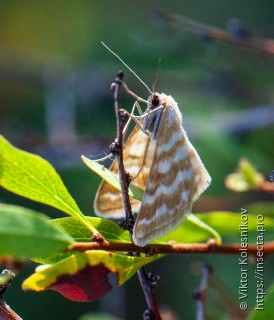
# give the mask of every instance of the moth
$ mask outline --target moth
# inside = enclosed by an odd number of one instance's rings
[[[178,227],[182,221],[191,211],[193,203],[210,184],[211,179],[197,152],[189,140],[183,126],[182,115],[176,102],[171,96],[150,91],[147,101],[147,109],[140,117],[136,117],[137,124],[125,143],[123,152],[125,169],[132,175],[132,183],[145,190],[142,202],[131,198],[132,211],[139,211],[133,230],[133,240],[136,245],[143,246],[157,238],[167,234]],[[95,198],[94,207],[96,215],[103,217],[120,218],[125,216],[122,200],[121,193],[104,181],[100,185]],[[118,169],[115,160],[110,167],[111,172],[117,173]]]

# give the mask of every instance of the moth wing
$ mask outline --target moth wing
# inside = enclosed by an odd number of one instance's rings
[[[138,126],[135,127],[125,143],[123,153],[125,170],[131,174],[133,179],[131,183],[143,189],[145,189],[155,148],[155,142],[151,140],[148,136],[144,134]],[[112,218],[120,218],[125,217],[124,208],[121,195],[121,192],[112,187],[111,185],[104,181],[102,181],[95,196],[94,205],[95,214],[98,216]],[[133,211],[138,211],[140,207],[141,203],[140,201],[130,197],[131,206]],[[118,167],[116,161],[113,161],[109,169],[112,173],[118,174]]]
[[[193,203],[208,186],[210,183],[211,179],[195,149],[189,141],[180,121],[172,109],[168,109],[163,111],[158,129],[158,136],[154,155],[141,207],[133,231],[133,240],[138,246],[143,246],[155,239],[164,235],[175,229],[179,225],[183,219],[191,210]]]

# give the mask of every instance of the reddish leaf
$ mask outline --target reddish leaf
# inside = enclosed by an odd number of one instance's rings
[[[68,257],[63,259],[52,265],[42,265],[37,268],[35,273],[23,282],[23,290],[30,290],[38,291],[51,290],[55,290],[67,298],[76,301],[89,301],[98,299],[110,291],[112,287],[108,280],[108,273],[116,274],[117,284],[121,285],[136,273],[139,268],[146,264],[159,259],[160,256],[142,257],[134,257],[122,254],[103,251],[100,250],[96,251],[91,250],[84,253],[73,254]]]
[[[107,293],[112,289],[108,279],[108,275],[111,271],[107,268],[101,263],[101,264],[94,266],[88,266],[83,269],[72,275],[61,275],[54,284],[50,285],[47,289],[53,290],[58,292],[68,299],[80,302],[85,302],[95,300],[100,298]]]

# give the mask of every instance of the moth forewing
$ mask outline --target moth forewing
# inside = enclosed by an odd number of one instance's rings
[[[177,104],[172,97],[161,94],[153,94],[163,106],[159,121],[155,117],[154,122],[158,121],[157,129],[154,125],[152,130],[157,130],[155,133],[156,145],[151,167],[140,211],[134,226],[133,233],[133,239],[136,244],[140,246],[144,246],[149,242],[168,233],[176,228],[181,222],[188,212],[190,213],[193,203],[208,186],[211,180],[198,154],[190,142],[182,126],[182,116]]]
[[[133,177],[132,184],[136,185],[144,190],[145,188],[150,169],[155,147],[155,142],[150,139],[137,125],[135,127],[125,143],[123,152],[124,160],[124,164],[126,171],[130,173]],[[124,218],[125,216],[124,208],[122,200],[121,193],[106,182],[102,181],[95,196],[94,205],[95,215],[108,218]],[[142,202],[130,197],[130,200],[133,211],[138,211]],[[110,167],[109,170],[116,174],[118,173],[118,167],[116,161],[114,161]]]

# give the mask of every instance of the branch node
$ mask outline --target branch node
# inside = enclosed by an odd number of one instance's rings
[[[151,311],[153,310],[147,309],[146,309],[143,314],[143,320],[155,320],[155,317],[153,312]]]
[[[126,123],[127,123],[129,118],[129,114],[126,110],[122,109],[119,109],[119,116],[121,123],[122,126],[124,127]]]
[[[124,78],[124,74],[122,70],[118,71],[115,78],[115,82],[121,84],[122,84],[123,78]]]
[[[92,241],[97,243],[100,244],[108,244],[108,241],[106,241],[102,234],[98,232],[94,234],[91,239]]]
[[[200,289],[195,289],[192,293],[192,297],[194,301],[200,301],[202,297],[202,293]]]
[[[123,80],[122,82],[124,75],[123,71],[119,70],[121,71],[118,71],[115,78],[115,82],[112,83],[110,87],[111,90],[114,94],[117,89],[117,85],[118,86],[120,87],[123,83]]]
[[[124,219],[118,222],[118,224],[121,228],[125,230],[132,231],[134,226],[134,219],[130,218],[125,218],[127,219]]]
[[[147,253],[146,251],[146,256],[148,257],[156,255],[158,253],[158,249],[153,245],[149,245],[148,248]]]
[[[125,182],[127,183],[128,187],[131,182],[133,178],[131,174],[129,172],[125,171],[125,180],[126,178]]]
[[[212,266],[206,263],[205,265],[204,263],[203,269],[206,273],[210,274],[214,272],[212,271],[214,271]]]
[[[214,251],[217,247],[217,244],[215,239],[209,239],[207,242],[208,249],[209,253],[210,251]]]
[[[156,274],[150,272],[148,273],[147,274],[147,279],[150,286],[152,288],[156,287],[160,280],[160,276]]]
[[[121,147],[118,142],[116,138],[114,142],[110,144],[109,149],[111,153],[115,156],[117,156],[119,152],[121,149]]]
[[[115,83],[111,83],[110,90],[114,93],[116,89],[116,85],[118,85],[114,82]]]

